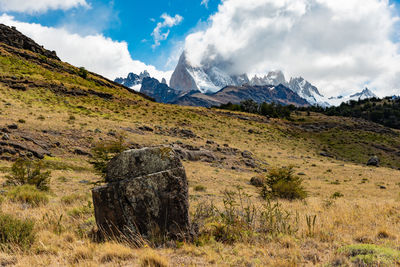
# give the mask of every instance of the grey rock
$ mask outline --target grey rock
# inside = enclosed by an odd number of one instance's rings
[[[128,238],[139,235],[149,238],[156,233],[174,238],[180,238],[184,236],[190,236],[189,205],[188,196],[188,184],[185,171],[179,159],[172,149],[167,147],[159,147],[157,148],[147,148],[125,151],[113,159],[108,165],[106,179],[107,185],[94,188],[92,192],[96,221],[99,228],[105,235],[118,237],[123,236]]]
[[[18,125],[16,124],[12,124],[7,126],[9,130],[10,129],[18,129]]]
[[[370,158],[367,163],[367,166],[374,166],[378,167],[380,163],[380,159],[376,156],[374,156]]]
[[[250,180],[250,184],[256,187],[262,187],[264,183],[262,182],[264,182],[262,178],[257,176],[253,177]]]
[[[80,148],[76,148],[74,151],[74,154],[78,155],[87,156],[91,157],[92,155],[91,153]]]
[[[252,153],[249,151],[246,150],[241,153],[243,158],[252,159],[253,159]]]
[[[8,134],[6,133],[2,136],[2,140],[10,140],[10,138]]]

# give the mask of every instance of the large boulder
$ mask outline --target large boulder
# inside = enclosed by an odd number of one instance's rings
[[[378,167],[380,163],[380,159],[376,156],[374,156],[370,158],[367,163],[367,166],[374,166]]]
[[[160,147],[156,148],[147,148],[125,151],[110,161],[107,169],[106,182],[109,184],[92,189],[96,222],[102,234],[113,237],[134,237],[139,235],[145,238],[149,238],[155,235],[167,236],[171,238],[182,238],[190,235],[189,207],[188,194],[188,184],[185,171],[179,159],[170,147]]]

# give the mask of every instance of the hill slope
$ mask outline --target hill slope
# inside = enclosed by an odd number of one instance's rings
[[[29,250],[25,251],[14,248],[1,252],[2,263],[20,266],[77,265],[141,266],[140,260],[151,259],[163,263],[168,262],[173,266],[233,266],[324,265],[337,262],[348,263],[351,257],[338,251],[340,247],[351,244],[368,242],[379,246],[397,249],[400,236],[398,191],[399,171],[392,168],[373,168],[363,165],[372,154],[380,155],[384,166],[400,167],[398,153],[400,146],[399,132],[364,121],[320,115],[301,113],[293,117],[293,121],[277,120],[255,115],[210,109],[159,104],[93,73],[87,73],[75,67],[39,53],[0,43],[0,124],[2,131],[0,171],[0,181],[4,182],[14,159],[35,150],[43,160],[45,169],[52,171],[48,203],[37,207],[13,201],[8,193],[12,188],[8,186],[1,188],[5,193],[1,206],[3,212],[19,218],[29,218],[35,221],[36,238]],[[237,192],[237,186],[250,197],[251,202],[259,209],[268,203],[259,197],[259,189],[248,184],[251,177],[262,174],[271,167],[294,165],[297,173],[301,173],[309,196],[305,202],[277,200],[281,208],[293,215],[283,222],[297,230],[286,234],[277,234],[269,229],[267,241],[244,230],[239,237],[231,242],[213,238],[218,234],[212,229],[219,229],[223,238],[228,226],[220,222],[198,224],[205,235],[194,243],[169,243],[168,247],[152,248],[151,244],[137,248],[112,242],[97,243],[91,239],[91,231],[95,226],[90,191],[101,179],[89,164],[91,149],[96,143],[117,140],[121,134],[127,146],[132,148],[165,144],[181,150],[205,152],[194,159],[184,159],[184,165],[189,179],[192,219],[211,211],[210,201],[222,211],[227,202],[225,190]],[[311,229],[306,217],[316,215],[316,223]],[[319,155],[322,150],[335,157],[331,158]],[[237,194],[231,195],[238,206],[240,201]]]

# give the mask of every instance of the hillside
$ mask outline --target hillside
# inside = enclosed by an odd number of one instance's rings
[[[352,100],[342,104],[336,107],[335,106],[324,108],[309,107],[309,111],[319,112],[326,115],[331,116],[341,116],[348,117],[359,118],[374,122],[391,128],[400,129],[400,99],[393,97],[387,97],[383,99],[380,99],[375,96],[366,99],[362,98],[357,100]],[[363,90],[368,93],[367,89]]]
[[[194,107],[160,104],[91,72],[75,67],[27,47],[16,47],[0,42],[0,125],[2,130],[0,171],[0,183],[4,183],[15,158],[30,153],[43,160],[43,170],[51,171],[49,202],[38,206],[33,206],[13,200],[9,193],[14,188],[3,184],[1,210],[20,219],[33,219],[36,237],[29,249],[22,249],[16,245],[4,246],[0,255],[1,265],[32,266],[145,266],[145,259],[152,259],[162,266],[281,266],[328,265],[339,266],[357,262],[349,244],[362,247],[366,244],[375,249],[368,252],[372,263],[399,263],[398,241],[400,237],[399,203],[400,163],[400,131],[387,128],[362,120],[302,112],[292,115],[293,121],[272,119],[252,114]],[[161,246],[150,241],[141,243],[136,248],[132,243],[98,242],[91,237],[95,226],[90,189],[103,181],[89,163],[92,159],[92,148],[97,144],[117,140],[121,136],[128,147],[135,148],[165,144],[181,151],[197,151],[198,157],[184,158],[184,165],[189,180],[190,206],[193,221],[197,220],[202,236],[193,242],[169,242]],[[276,167],[293,165],[296,174],[303,178],[308,197],[303,201],[273,200],[269,202],[259,197],[260,189],[249,184],[250,179]],[[245,195],[256,210],[263,210],[270,203],[279,205],[270,207],[263,225],[265,232],[248,231],[243,228],[232,228],[218,220],[211,203],[220,210],[239,209],[245,214],[247,204]],[[382,167],[368,167],[364,164],[373,155],[380,156]],[[270,217],[274,223],[267,224]]]

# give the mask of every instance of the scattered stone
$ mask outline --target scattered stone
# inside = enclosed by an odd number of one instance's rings
[[[263,185],[264,179],[262,177],[256,176],[254,178],[253,176],[250,180],[250,184],[256,187],[262,187]]]
[[[10,133],[10,132],[7,128],[3,128],[2,127],[1,132],[6,133]]]
[[[215,144],[215,142],[211,140],[207,140],[206,143],[207,144]]]
[[[245,159],[244,162],[246,166],[252,168],[256,168],[258,166],[254,159]]]
[[[18,125],[16,124],[11,124],[7,126],[8,129],[12,129],[13,130],[18,129]]]
[[[84,184],[88,184],[91,182],[87,180],[80,180],[79,183]]]
[[[92,192],[96,222],[101,232],[109,236],[122,237],[133,237],[139,234],[150,238],[155,232],[166,235],[172,238],[179,238],[190,235],[188,184],[185,171],[179,159],[170,147],[159,147],[157,148],[147,148],[125,151],[110,161],[107,170],[106,181],[107,185],[94,188]]]
[[[242,157],[249,159],[253,159],[252,153],[249,151],[246,150],[241,153],[242,155]]]
[[[53,144],[57,147],[60,147],[61,145],[61,143],[57,141],[58,142],[56,142]]]
[[[370,158],[367,163],[367,166],[374,166],[379,167],[380,161],[380,159],[376,156],[374,156]]]
[[[154,130],[154,129],[148,126],[142,126],[138,128],[140,130],[149,132],[153,132]]]
[[[90,156],[91,158],[92,154],[91,153],[86,151],[79,148],[77,148],[74,150],[74,154],[79,155],[86,156]]]
[[[379,188],[382,189],[387,189],[386,186],[380,185]]]
[[[6,133],[4,133],[3,137],[2,135],[2,140],[10,140],[10,138],[8,134]]]
[[[195,161],[199,161],[212,162],[217,161],[217,157],[210,151],[206,150],[194,149],[196,148],[190,146],[186,149],[185,149],[181,147],[173,147],[174,151],[181,160]]]
[[[116,133],[113,131],[109,131],[107,134],[107,135],[112,136],[116,136]]]
[[[327,152],[326,151],[322,151],[321,153],[320,151],[320,155],[324,157],[334,158],[333,157],[333,156]]]
[[[303,172],[299,172],[298,175],[300,176],[304,176],[307,175]]]

